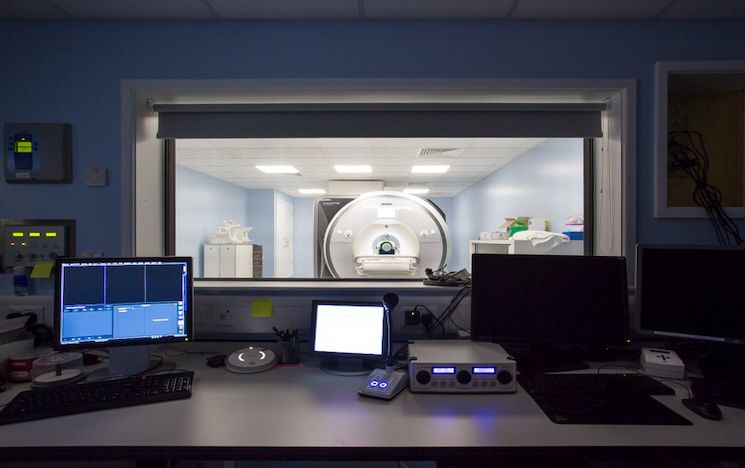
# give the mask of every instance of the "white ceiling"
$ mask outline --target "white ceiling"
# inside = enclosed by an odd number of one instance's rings
[[[745,0],[739,0],[0,0],[0,18],[27,19],[127,19],[138,20],[289,19],[504,19],[545,19],[554,20],[577,19],[583,20],[594,19],[622,20],[633,19],[745,19]]]
[[[424,187],[431,189],[425,197],[452,197],[544,141],[536,138],[336,138],[299,139],[182,139],[176,141],[176,164],[241,187],[256,189],[274,189],[293,197],[303,197],[297,190],[303,188],[326,188],[328,180],[382,180],[386,189],[396,190]],[[255,169],[255,165],[291,165],[300,171],[300,175],[267,174]],[[450,170],[444,174],[411,174],[412,165],[435,165],[450,164]],[[337,174],[333,165],[358,165],[367,164],[372,166],[373,174]],[[459,149],[454,156],[434,157],[418,157],[420,148]]]

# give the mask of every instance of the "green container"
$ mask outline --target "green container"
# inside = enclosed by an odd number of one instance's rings
[[[509,237],[513,236],[516,232],[524,231],[528,230],[528,226],[524,226],[514,225],[509,227]]]

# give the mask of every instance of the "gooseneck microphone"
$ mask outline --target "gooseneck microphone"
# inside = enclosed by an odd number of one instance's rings
[[[385,366],[388,373],[393,372],[394,364],[392,353],[391,322],[391,315],[393,310],[399,302],[399,299],[398,295],[392,292],[388,292],[383,297],[382,302],[386,324],[387,332],[387,344]]]

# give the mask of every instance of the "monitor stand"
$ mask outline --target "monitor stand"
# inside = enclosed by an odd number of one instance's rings
[[[372,370],[376,368],[376,362],[367,359],[357,358],[345,358],[337,357],[335,358],[326,358],[322,360],[320,367],[324,372],[335,375],[346,376],[351,376],[368,375]]]
[[[148,344],[147,345],[133,346],[113,347],[109,348],[109,365],[104,368],[96,370],[89,375],[89,379],[94,380],[109,378],[121,378],[145,372],[150,369],[164,365],[164,361],[159,361],[151,358],[151,348]]]
[[[523,372],[536,373],[559,372],[588,369],[590,367],[572,350],[561,349],[548,345],[531,345],[526,348],[518,348],[513,351],[511,347],[504,346],[516,360],[518,371]]]

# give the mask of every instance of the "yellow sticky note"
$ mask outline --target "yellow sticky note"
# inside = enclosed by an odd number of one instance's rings
[[[269,318],[272,316],[272,301],[268,300],[254,300],[252,303],[251,313],[252,317],[256,317]]]
[[[32,278],[50,278],[52,270],[54,266],[54,262],[46,261],[40,261],[35,264],[30,276]]]

